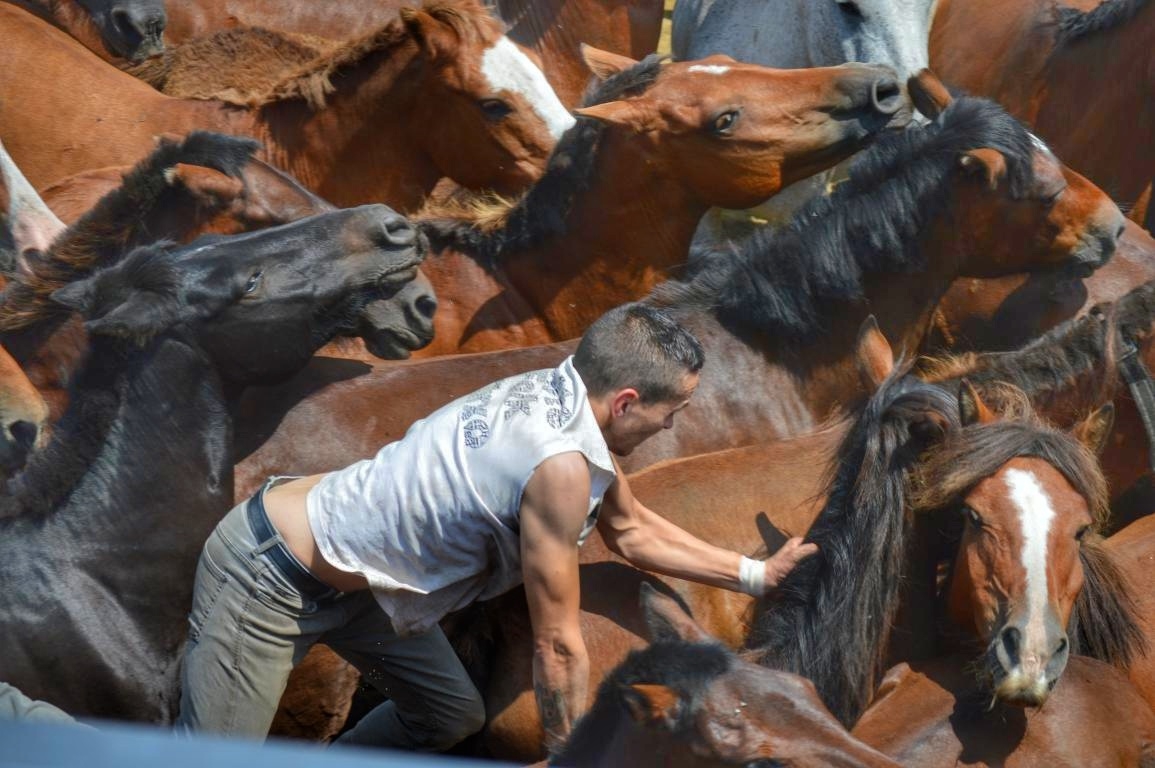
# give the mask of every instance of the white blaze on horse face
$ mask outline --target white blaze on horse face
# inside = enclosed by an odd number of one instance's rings
[[[729,66],[719,65],[693,65],[688,68],[688,72],[698,72],[716,75],[720,75],[724,74],[730,70]]]
[[[575,119],[562,104],[540,69],[508,38],[502,37],[482,55],[482,72],[494,92],[504,90],[519,94],[526,100],[545,123],[552,137],[557,140],[575,123]]]
[[[1055,515],[1051,501],[1033,473],[1013,468],[1007,470],[1006,477],[1010,498],[1018,510],[1024,543],[1021,558],[1027,577],[1026,597],[1028,616],[1023,647],[1024,655],[1033,647],[1032,638],[1046,638],[1045,613],[1049,600],[1047,576],[1047,545],[1050,527]]]

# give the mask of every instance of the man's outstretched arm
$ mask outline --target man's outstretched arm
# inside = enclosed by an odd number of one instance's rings
[[[609,548],[635,566],[645,570],[734,590],[757,594],[778,585],[800,560],[818,551],[817,547],[798,538],[791,538],[771,557],[762,563],[760,572],[756,570],[760,561],[750,561],[739,553],[707,543],[649,509],[634,497],[625,474],[619,470],[618,477],[606,495],[599,521],[599,531]]]
[[[550,457],[536,469],[523,494],[520,514],[522,567],[534,639],[533,671],[535,696],[546,737],[546,748],[552,750],[565,742],[576,719],[586,710],[589,662],[579,623],[580,597],[577,541],[588,512],[590,474],[584,458],[577,452]]]

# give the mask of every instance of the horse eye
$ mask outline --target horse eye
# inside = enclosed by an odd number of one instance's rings
[[[983,521],[980,515],[970,506],[964,506],[963,511],[967,518],[968,522],[978,528],[983,527]]]
[[[863,15],[859,6],[851,0],[836,0],[840,10],[849,17],[857,19],[862,19]]]
[[[487,120],[496,121],[501,119],[512,113],[512,107],[501,99],[490,98],[480,100],[478,104]]]
[[[1080,527],[1076,533],[1075,537],[1077,541],[1082,542],[1087,535],[1091,529],[1091,525],[1085,525]]]
[[[711,126],[712,132],[717,135],[727,135],[731,134],[738,118],[739,114],[737,110],[731,110],[718,115],[714,120]]]
[[[244,291],[245,294],[251,294],[258,286],[263,273],[262,271],[258,270],[250,276],[246,284]]]

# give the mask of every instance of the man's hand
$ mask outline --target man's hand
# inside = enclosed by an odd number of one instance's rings
[[[793,537],[786,541],[780,549],[771,557],[765,561],[765,588],[769,590],[779,586],[786,577],[795,567],[799,561],[818,552],[818,546],[813,543],[803,543],[802,537]]]

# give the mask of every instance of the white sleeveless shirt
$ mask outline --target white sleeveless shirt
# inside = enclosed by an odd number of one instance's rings
[[[400,635],[428,630],[449,612],[505,592],[522,581],[519,537],[521,496],[530,477],[541,461],[558,454],[577,451],[585,457],[591,473],[590,512],[578,543],[582,543],[596,521],[597,507],[615,477],[614,465],[587,398],[586,389],[569,357],[554,369],[539,370],[501,380],[453,402],[412,425],[402,440],[384,446],[375,456],[325,476],[307,495],[307,516],[322,556],[338,569],[363,575]]]

